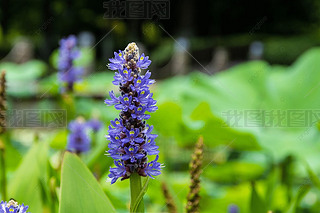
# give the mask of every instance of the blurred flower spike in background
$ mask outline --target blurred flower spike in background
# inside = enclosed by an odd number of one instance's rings
[[[114,160],[115,168],[110,168],[110,172],[109,176],[112,184],[116,182],[119,177],[122,180],[129,178],[132,173],[136,172],[141,176],[147,176],[152,177],[161,174],[161,165],[158,161],[158,147],[155,143],[155,139],[157,135],[151,134],[153,127],[148,125],[145,120],[151,117],[145,112],[153,112],[157,110],[156,101],[152,97],[154,93],[150,93],[149,86],[156,81],[149,79],[151,74],[148,70],[145,75],[141,75],[141,69],[147,69],[151,62],[148,57],[143,54],[139,55],[139,49],[135,43],[130,43],[125,50],[114,53],[114,58],[110,59],[111,63],[107,66],[112,70],[118,70],[115,74],[113,84],[119,86],[121,95],[117,98],[112,90],[109,94],[111,99],[105,100],[105,104],[114,106],[117,110],[121,110],[119,117],[112,121],[109,127],[107,138],[110,142],[108,145],[109,149],[108,153]],[[153,161],[148,162],[148,155],[157,155]]]
[[[81,80],[81,77],[83,73],[83,69],[80,67],[75,67],[74,64],[74,60],[80,56],[80,52],[76,48],[77,40],[75,36],[71,35],[68,37],[60,40],[60,47],[59,51],[58,68],[59,69],[58,76],[58,80],[65,84],[61,89],[61,92],[72,91],[73,91],[73,87],[74,83]],[[63,87],[66,86],[66,88]]]
[[[85,152],[90,150],[90,144],[91,140],[88,136],[88,131],[90,127],[85,121],[83,117],[79,117],[75,120],[70,122],[69,125],[69,130],[71,131],[68,137],[68,140],[67,149],[72,152],[79,153]]]
[[[237,205],[233,204],[229,205],[228,209],[228,213],[240,213],[239,208]]]
[[[97,132],[101,129],[103,124],[102,123],[102,122],[95,118],[92,118],[92,119],[87,122],[87,123],[91,129],[95,132]]]

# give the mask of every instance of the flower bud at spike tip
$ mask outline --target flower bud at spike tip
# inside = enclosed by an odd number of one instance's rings
[[[24,204],[19,205],[17,201],[12,198],[7,202],[1,201],[0,206],[0,213],[31,213],[26,211],[29,207],[24,205]]]

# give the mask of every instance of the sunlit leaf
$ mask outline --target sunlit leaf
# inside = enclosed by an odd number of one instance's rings
[[[46,191],[44,195],[42,190],[50,190],[46,188],[42,188],[43,184],[48,185],[48,181],[47,160],[48,149],[47,144],[43,143],[38,144],[34,145],[23,159],[19,167],[15,173],[13,178],[9,181],[8,196],[16,199],[19,203],[23,203],[30,206],[29,207],[30,212],[41,212],[44,204],[45,197]]]
[[[94,212],[96,213],[115,212],[114,208],[110,201],[103,191],[101,187],[84,163],[82,163],[80,159],[72,153],[66,152],[64,157],[62,169],[61,180],[61,194],[59,212],[62,213]]]

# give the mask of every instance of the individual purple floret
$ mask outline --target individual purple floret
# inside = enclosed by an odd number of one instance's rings
[[[108,131],[107,139],[110,141],[108,145],[108,153],[114,159],[115,167],[110,169],[109,177],[112,184],[116,182],[119,177],[122,180],[129,178],[132,173],[136,172],[141,176],[147,176],[152,177],[161,174],[161,165],[158,161],[158,146],[155,145],[155,139],[157,135],[151,134],[153,127],[146,124],[146,120],[151,117],[145,112],[153,112],[157,110],[156,101],[152,98],[153,94],[150,93],[149,86],[156,81],[149,79],[151,74],[148,70],[145,75],[141,75],[141,69],[147,69],[151,62],[148,57],[143,54],[140,57],[138,46],[134,43],[130,43],[125,50],[114,53],[115,57],[111,59],[108,67],[112,70],[118,70],[115,74],[113,84],[119,86],[120,92],[120,97],[116,96],[112,90],[109,94],[110,98],[104,101],[109,106],[113,105],[117,110],[121,110],[119,117],[112,121]],[[155,160],[148,162],[148,155],[156,155]]]
[[[10,201],[8,202],[1,201],[0,206],[0,213],[27,213],[28,206],[24,206],[24,204],[19,205],[14,199],[10,199]]]
[[[239,213],[240,211],[239,212],[239,207],[237,205],[233,204],[229,205],[228,209],[228,213]]]
[[[76,45],[77,41],[75,35],[71,35],[68,37],[60,40],[60,47],[59,51],[58,68],[59,69],[58,76],[58,80],[63,82],[67,84],[67,91],[72,91],[74,83],[80,80],[83,73],[83,69],[79,67],[75,67],[74,64],[74,60],[80,56],[80,52],[76,49]]]
[[[69,129],[71,132],[68,136],[68,140],[67,149],[72,152],[79,153],[89,151],[90,147],[90,139],[88,136],[87,131],[89,127],[88,125],[82,117],[70,122],[69,125]]]
[[[98,132],[102,127],[102,122],[97,119],[94,118],[90,120],[87,122],[87,124],[94,132]]]

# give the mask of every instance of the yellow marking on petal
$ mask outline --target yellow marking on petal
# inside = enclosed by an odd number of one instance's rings
[[[119,53],[119,56],[122,57],[122,53]]]
[[[137,79],[137,83],[141,83],[141,82],[140,78],[138,81]]]
[[[131,132],[128,134],[132,135],[136,132],[132,131],[129,131]]]
[[[129,99],[130,98],[126,97],[125,96],[124,101],[129,101]]]
[[[143,60],[145,58],[142,56],[141,55],[140,60]]]
[[[123,73],[128,74],[128,71],[126,70],[124,70]]]
[[[121,123],[118,121],[115,122],[117,125]]]
[[[114,138],[117,140],[120,138],[117,136]]]
[[[142,91],[141,93],[142,95],[145,94],[145,91]]]
[[[131,147],[130,149],[129,147],[129,151],[133,151],[135,149]]]
[[[138,111],[141,111],[143,109],[140,107],[139,106]]]

